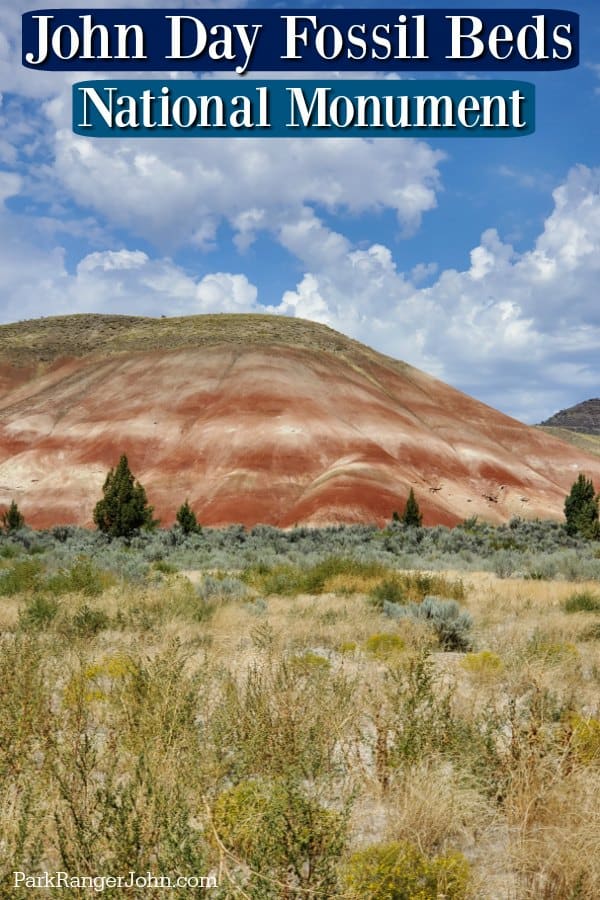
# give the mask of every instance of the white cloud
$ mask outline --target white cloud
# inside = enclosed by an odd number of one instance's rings
[[[84,274],[93,272],[98,269],[102,271],[139,269],[144,267],[149,261],[148,255],[141,251],[135,251],[122,250],[114,251],[94,252],[85,257],[79,264],[77,270],[79,274]]]
[[[55,160],[53,174],[58,184],[72,199],[114,223],[160,246],[168,239],[171,246],[213,239],[218,221],[226,221],[235,230],[238,247],[248,246],[259,231],[293,226],[307,209],[323,208],[332,213],[393,210],[404,229],[416,229],[423,214],[435,206],[440,154],[421,142],[406,141],[399,147],[389,140],[370,143],[364,140],[275,140],[257,139],[238,141],[224,139],[139,141],[94,141],[73,134],[60,126],[54,140]],[[49,111],[58,124],[64,113],[55,106]]]
[[[430,287],[420,288],[397,270],[389,250],[376,244],[367,251],[355,251],[340,236],[330,241],[329,254],[320,253],[318,224],[304,224],[304,231],[314,230],[313,239],[302,241],[304,248],[314,246],[313,266],[306,253],[302,259],[309,268],[295,290],[284,294],[282,310],[312,316],[464,388],[500,408],[534,421],[567,404],[572,387],[596,389],[599,381],[600,313],[597,301],[597,285],[600,272],[600,171],[577,166],[554,192],[554,208],[532,249],[519,254],[491,228],[482,235],[480,244],[471,251],[471,265],[466,271],[444,270]]]
[[[532,248],[519,254],[492,229],[483,234],[466,270],[445,269],[425,288],[399,270],[390,249],[380,243],[357,249],[346,236],[326,228],[312,210],[304,208],[298,221],[280,224],[276,238],[303,263],[305,273],[296,286],[284,291],[280,302],[268,311],[322,321],[381,350],[427,370],[502,409],[534,421],[567,404],[573,388],[597,393],[600,320],[596,296],[600,262],[600,172],[577,166],[554,192],[554,207]],[[258,290],[243,273],[215,272],[194,277],[167,257],[153,258],[141,250],[125,248],[91,252],[81,259],[73,274],[66,270],[63,251],[50,236],[30,233],[29,221],[3,206],[0,212],[0,288],[5,299],[2,318],[6,321],[42,314],[82,311],[177,315],[205,312],[262,311]],[[18,178],[7,176],[0,180],[0,196],[9,197],[20,187]]]
[[[223,312],[244,312],[257,310],[257,288],[249,282],[245,275],[218,272],[207,275],[198,283],[195,293],[199,306],[199,312],[212,312],[216,310]]]
[[[0,319],[6,322],[41,316],[85,312],[124,313],[146,315],[174,315],[195,314],[212,311],[248,312],[259,310],[256,287],[250,283],[244,274],[214,273],[201,278],[193,277],[169,258],[152,259],[144,251],[127,249],[96,251],[84,256],[71,274],[65,264],[65,251],[41,234],[31,233],[27,221],[4,207],[0,211],[0,291],[3,298]]]
[[[257,290],[243,274],[211,273],[198,280],[192,277],[169,259],[152,259],[140,251],[121,250],[90,254],[79,263],[75,276],[67,280],[71,309],[119,313],[124,310],[143,315],[183,315],[210,312],[247,312],[258,311]]]

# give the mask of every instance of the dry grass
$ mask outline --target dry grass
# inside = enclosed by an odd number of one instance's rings
[[[162,351],[210,346],[224,343],[288,345],[344,355],[359,365],[367,360],[385,360],[397,369],[404,369],[407,365],[387,358],[321,324],[298,318],[253,314],[217,314],[181,317],[150,318],[119,315],[78,314],[69,316],[49,317],[10,324],[0,325],[0,360],[19,365],[36,365],[48,363],[61,358],[81,357],[90,354],[100,354],[104,357],[124,353]]]
[[[581,638],[594,613],[564,613],[565,598],[586,586],[468,574],[464,601],[474,620],[475,645],[471,661],[462,653],[441,653],[424,623],[387,619],[366,599],[373,580],[339,581],[339,592],[295,596],[218,600],[205,615],[187,578],[172,575],[153,585],[126,589],[111,587],[91,601],[76,595],[62,597],[57,615],[45,630],[24,632],[18,614],[32,598],[4,597],[0,609],[5,672],[2,676],[0,726],[9,742],[0,770],[4,843],[0,843],[0,874],[15,867],[81,865],[92,856],[101,868],[121,841],[120,862],[154,867],[158,846],[166,865],[214,870],[220,853],[206,836],[207,814],[229,785],[260,784],[274,836],[281,817],[310,818],[312,829],[345,829],[343,808],[351,809],[345,841],[321,843],[310,896],[344,896],[334,885],[339,857],[373,844],[408,843],[430,858],[459,850],[471,863],[471,895],[478,900],[592,900],[600,895],[600,757],[578,751],[573,724],[600,719],[600,641]],[[222,896],[258,896],[244,866],[260,866],[261,845],[235,832],[222,876]],[[85,603],[108,616],[107,627],[88,635],[73,632],[73,616]],[[368,639],[383,632],[401,637],[405,649],[383,658],[365,652]],[[124,818],[115,820],[101,791],[82,807],[83,792],[98,784],[110,786]],[[283,854],[280,868],[264,869],[270,879],[287,879],[289,859]],[[300,897],[301,868],[289,896]],[[194,833],[196,850],[180,850]],[[81,744],[83,733],[95,736],[91,745]],[[129,842],[134,830],[144,847]]]

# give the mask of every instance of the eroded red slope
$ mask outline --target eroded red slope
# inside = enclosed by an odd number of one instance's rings
[[[305,335],[297,344],[277,341],[276,318],[260,339],[227,341],[227,317],[216,339],[193,346],[112,352],[103,356],[95,349],[80,358],[52,358],[41,365],[4,363],[0,368],[0,505],[16,499],[30,524],[43,527],[58,523],[90,524],[106,473],[124,451],[164,526],[172,523],[176,508],[187,498],[203,524],[266,523],[280,525],[389,520],[393,509],[401,510],[412,486],[427,522],[451,524],[475,514],[495,522],[517,515],[561,518],[565,494],[581,470],[600,484],[600,460],[498,413],[417,370],[378,355],[338,335],[336,346],[311,346]]]

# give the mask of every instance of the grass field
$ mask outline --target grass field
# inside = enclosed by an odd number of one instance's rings
[[[214,888],[104,887],[101,896],[110,897],[392,898],[556,899],[600,897],[600,582],[497,577],[493,572],[401,570],[387,563],[326,559],[303,566],[254,564],[233,571],[181,570],[158,559],[142,579],[124,579],[83,557],[52,571],[43,553],[6,548],[0,571],[0,881],[2,898],[36,897],[10,873],[64,872],[89,879],[129,874],[215,877]],[[44,890],[43,896],[96,896],[100,882],[95,886]]]

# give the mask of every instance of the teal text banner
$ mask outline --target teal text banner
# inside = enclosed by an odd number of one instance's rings
[[[78,82],[73,87],[73,131],[81,135],[104,138],[119,137],[348,137],[512,137],[530,134],[535,130],[535,88],[531,83],[513,80],[339,80],[326,82],[311,80],[194,80],[109,80]]]

